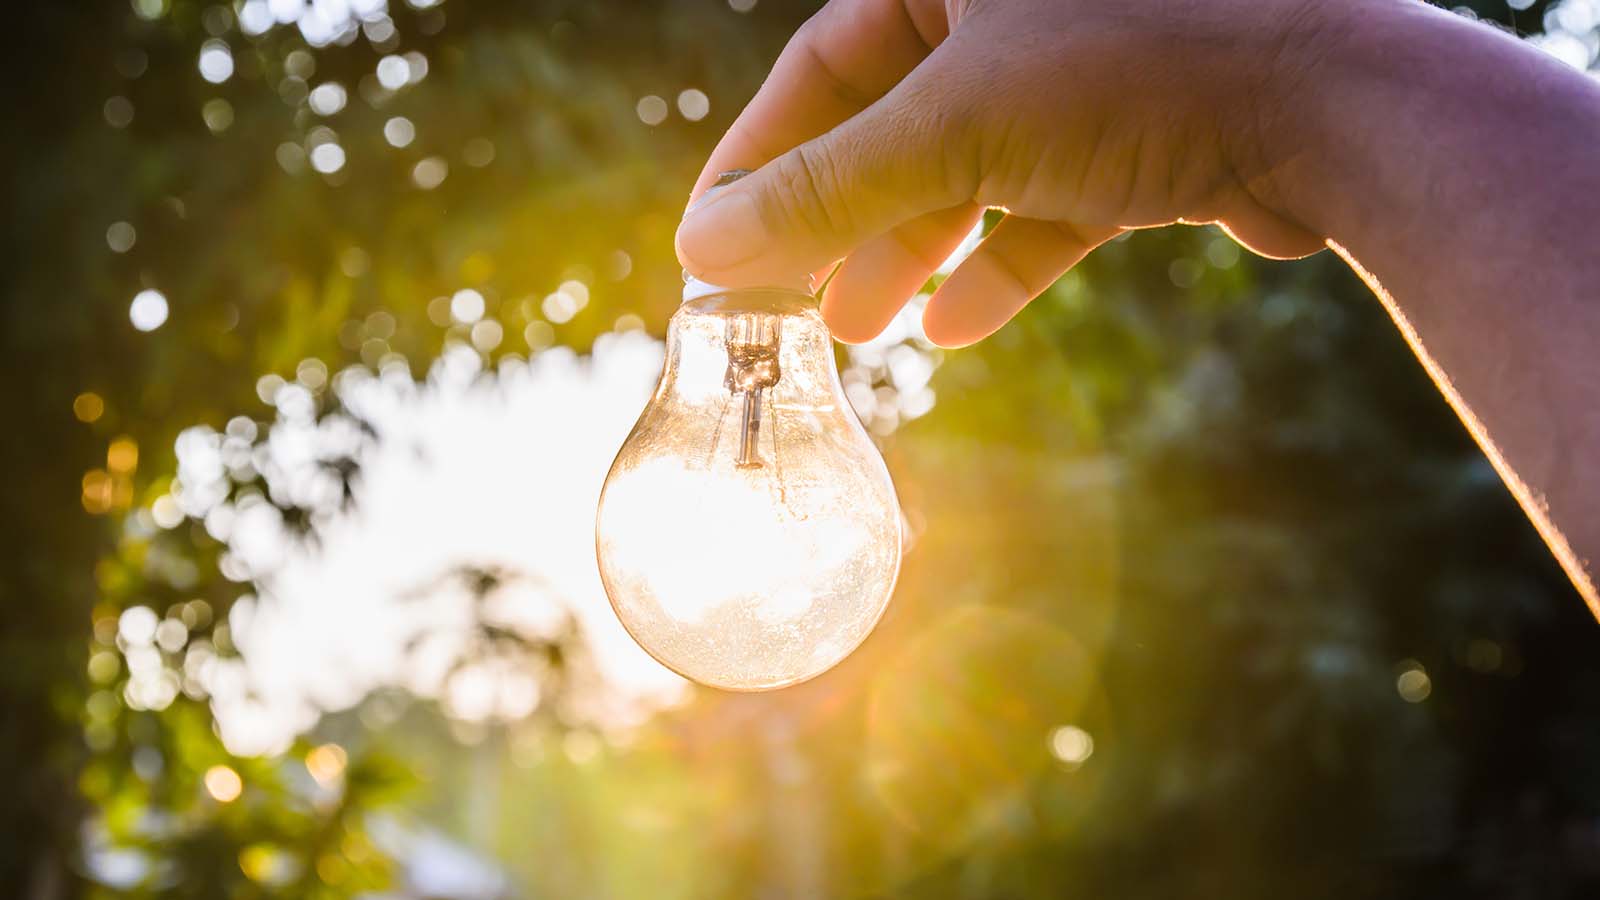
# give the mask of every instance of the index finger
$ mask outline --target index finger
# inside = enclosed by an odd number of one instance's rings
[[[765,82],[712,152],[692,191],[691,198],[697,197],[715,181],[718,173],[738,169],[756,169],[792,148],[826,132],[867,107],[888,92],[948,36],[948,20],[939,0],[832,0],[801,27],[782,52]]]

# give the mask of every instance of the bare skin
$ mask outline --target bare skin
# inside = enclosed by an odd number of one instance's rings
[[[1125,229],[1212,221],[1263,256],[1296,257],[1331,246],[1367,280],[1594,611],[1600,613],[1600,164],[1600,84],[1493,30],[1408,0],[964,0],[833,0],[795,35],[762,88],[713,152],[693,193],[698,197],[722,170],[758,170],[690,210],[678,233],[678,254],[687,269],[712,282],[740,286],[840,266],[823,297],[823,314],[841,340],[870,340],[921,286],[989,206],[1009,214],[931,298],[923,321],[929,338],[945,347],[967,345],[992,333],[1093,248]]]

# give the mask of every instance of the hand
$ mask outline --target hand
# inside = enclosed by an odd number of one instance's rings
[[[1600,83],[1505,35],[1424,3],[1371,0],[833,0],[795,35],[762,88],[712,154],[695,195],[727,169],[758,169],[689,211],[678,232],[678,257],[693,274],[729,286],[786,280],[844,259],[823,296],[822,311],[838,338],[856,342],[874,337],[968,233],[986,206],[1009,213],[934,294],[924,316],[925,332],[936,343],[956,347],[988,336],[1095,246],[1124,229],[1178,222],[1217,222],[1257,253],[1290,258],[1330,245],[1369,283],[1599,618],[1600,612],[1600,468],[1586,463],[1600,455],[1599,255],[1594,253],[1600,171],[1590,163],[1600,140]]]
[[[796,33],[759,92],[714,150],[694,190],[697,197],[726,169],[758,170],[690,210],[678,233],[678,256],[688,270],[716,284],[743,285],[822,270],[844,259],[822,299],[823,314],[839,339],[860,342],[874,337],[970,232],[986,207],[1002,207],[1009,213],[933,295],[923,321],[930,340],[945,346],[965,345],[991,334],[1097,245],[1126,229],[1180,222],[1218,222],[1247,247],[1271,257],[1297,257],[1323,248],[1323,238],[1279,210],[1271,180],[1282,149],[1262,142],[1318,55],[1306,52],[1328,15],[1315,0],[964,0],[833,0]]]

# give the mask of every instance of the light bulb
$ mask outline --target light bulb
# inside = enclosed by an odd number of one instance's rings
[[[879,620],[891,596],[901,556],[901,514],[886,466],[843,396],[832,354],[831,337],[810,294],[782,289],[726,291],[691,281],[686,301],[670,320],[665,364],[658,387],[610,469],[597,512],[597,555],[606,592],[624,627],[649,654],[683,676],[714,687],[746,691],[774,689],[804,681],[832,667],[858,646]]]

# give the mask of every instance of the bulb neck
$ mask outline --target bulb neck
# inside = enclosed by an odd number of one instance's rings
[[[815,288],[813,278],[809,273],[777,283],[740,289],[730,288],[701,280],[684,268],[682,276],[684,284],[682,302],[687,302],[707,297],[747,292],[779,292],[803,294],[814,300]],[[703,204],[720,191],[751,172],[746,169],[735,169],[720,173],[714,183],[690,206],[690,210]]]
[[[815,303],[813,279],[808,275],[803,278],[781,284],[764,285],[742,288],[732,288],[704,281],[683,270],[683,283],[682,302],[686,303],[707,297],[742,294],[781,293],[789,295],[800,295]]]

